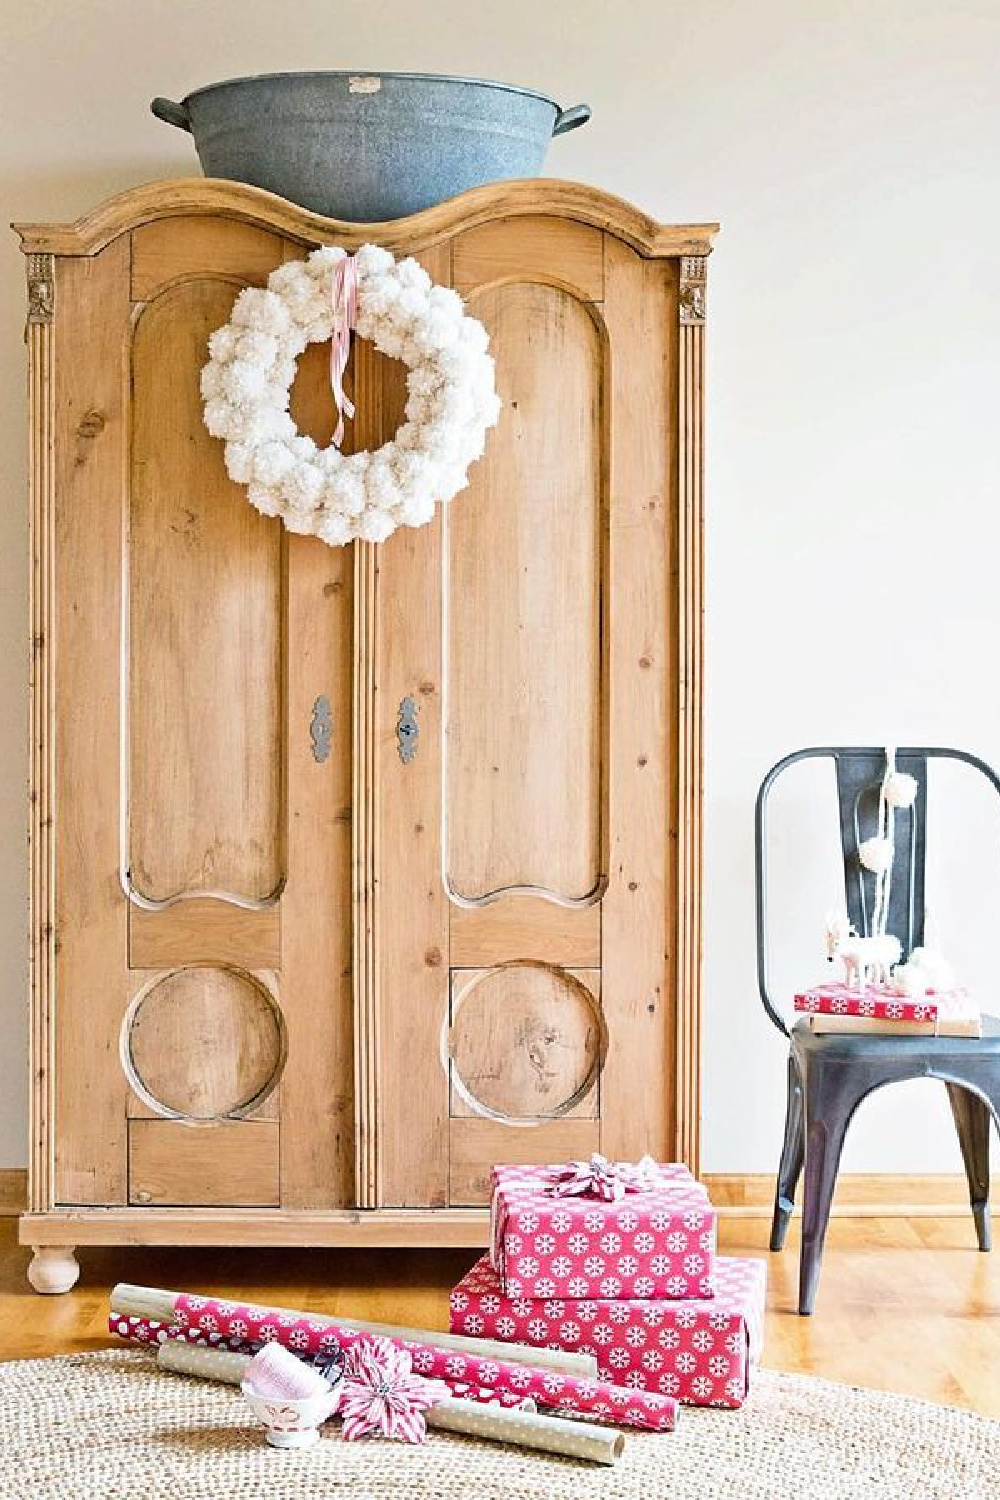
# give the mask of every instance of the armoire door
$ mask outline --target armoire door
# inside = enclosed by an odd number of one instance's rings
[[[220,217],[150,222],[87,258],[63,261],[58,267],[59,341],[55,392],[57,683],[55,692],[57,979],[54,1200],[60,1204],[332,1207],[354,1203],[354,1077],[352,976],[353,556],[263,519],[225,474],[222,447],[204,429],[199,383],[209,332],[228,321],[235,294],[299,250],[274,233]],[[300,426],[328,438],[330,391],[318,348],[303,360],[293,399]]]
[[[371,1148],[362,1155],[361,1201],[391,1205],[469,1205],[486,1201],[492,1162],[563,1160],[601,1149],[615,1158],[666,1152],[673,1139],[672,996],[667,982],[668,822],[672,659],[665,600],[672,550],[669,410],[674,272],[592,225],[538,215],[486,223],[460,231],[451,242],[451,281],[489,331],[504,411],[467,488],[424,529],[396,534],[369,562],[376,687],[374,719],[365,753],[374,802],[370,838],[372,961],[368,1003],[377,1060],[360,1103]]]

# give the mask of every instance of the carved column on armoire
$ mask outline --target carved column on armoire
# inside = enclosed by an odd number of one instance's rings
[[[678,562],[681,622],[678,640],[678,690],[680,694],[678,752],[680,787],[677,851],[680,889],[701,891],[703,848],[704,703],[702,698],[704,623],[704,361],[707,277],[707,255],[683,255],[679,267],[678,436]],[[677,1109],[680,1154],[690,1163],[700,1163],[700,1118],[702,909],[700,901],[682,903],[678,909],[678,965],[682,990],[692,997],[692,1004],[680,1006],[677,1033]]]
[[[38,1290],[65,1291],[78,1275],[73,1246],[102,1243],[484,1244],[489,1163],[652,1151],[698,1166],[702,845],[702,502],[705,276],[715,225],[663,226],[608,193],[547,179],[492,185],[384,226],[336,224],[242,184],[195,180],[135,188],[72,225],[25,225],[31,437],[31,1198],[19,1234],[36,1252],[29,1276]],[[399,529],[386,543],[333,549],[257,513],[204,426],[199,380],[209,333],[227,321],[237,291],[324,242],[354,249],[372,238],[459,292],[490,335],[504,411],[467,488],[425,526]],[[348,372],[357,414],[344,451],[377,448],[396,433],[406,399],[405,368],[357,339]],[[300,359],[290,409],[300,430],[327,444],[332,426],[327,350],[313,344]]]

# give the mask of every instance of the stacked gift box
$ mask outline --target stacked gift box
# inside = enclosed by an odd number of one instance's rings
[[[906,996],[894,981],[886,983],[868,983],[858,988],[841,982],[815,986],[794,995],[795,1011],[806,1016],[811,1029],[818,1034],[847,1033],[897,1035],[982,1037],[982,1015],[965,988],[957,988],[929,992],[920,996]]]
[[[491,1248],[454,1288],[451,1298],[451,1332],[593,1354],[601,1377],[619,1384],[671,1396],[692,1404],[737,1407],[744,1401],[761,1352],[766,1268],[762,1261],[720,1257],[716,1251],[716,1215],[703,1186],[681,1164],[614,1165],[599,1157],[566,1166],[497,1166],[492,1171]]]

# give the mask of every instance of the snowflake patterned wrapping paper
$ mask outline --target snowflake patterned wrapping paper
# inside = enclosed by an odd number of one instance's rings
[[[722,1257],[716,1260],[716,1293],[712,1299],[610,1300],[580,1300],[511,1298],[505,1295],[487,1256],[482,1257],[456,1286],[451,1297],[451,1332],[594,1353],[601,1377],[619,1384],[671,1396],[687,1404],[738,1407],[743,1403],[762,1347],[766,1262]]]
[[[906,997],[891,984],[869,983],[862,992],[841,983],[814,986],[794,996],[794,1010],[807,1014],[857,1017],[912,1022],[935,1022],[940,1019],[974,1017],[978,1012],[965,989],[959,989],[930,993],[921,997]]]
[[[677,1403],[669,1393],[534,1367],[403,1339],[392,1339],[393,1344],[410,1352],[414,1374],[445,1381],[450,1387],[474,1385],[515,1396],[534,1398],[540,1406],[553,1407],[616,1425],[656,1431],[673,1431],[677,1416]],[[175,1325],[192,1333],[215,1335],[233,1346],[277,1342],[303,1357],[334,1354],[372,1337],[367,1333],[338,1325],[335,1320],[316,1315],[304,1316],[282,1309],[179,1293],[174,1302]]]
[[[659,1183],[648,1191],[630,1192],[613,1203],[588,1195],[558,1196],[552,1191],[566,1167],[498,1165],[492,1171],[490,1259],[506,1296],[517,1298],[704,1298],[713,1296],[713,1268],[716,1250],[716,1216],[706,1192],[683,1164],[671,1163],[655,1167]]]
[[[204,1333],[196,1327],[168,1324],[149,1318],[117,1314],[113,1310],[109,1317],[109,1332],[129,1342],[157,1348],[170,1342],[228,1353],[244,1353],[249,1357],[263,1346],[224,1339],[217,1333]],[[455,1381],[449,1383],[452,1397],[490,1406],[533,1412],[537,1409],[535,1399],[507,1391],[498,1391],[482,1386]],[[303,1356],[305,1361],[318,1361],[316,1356]]]

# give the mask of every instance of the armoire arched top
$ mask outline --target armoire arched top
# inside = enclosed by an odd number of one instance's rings
[[[227,180],[194,178],[145,183],[109,199],[70,224],[15,223],[24,252],[74,256],[95,254],[119,236],[149,222],[183,216],[224,216],[279,233],[304,244],[325,241],[354,245],[372,241],[394,250],[424,250],[457,231],[494,220],[499,214],[509,219],[540,214],[586,224],[616,236],[644,257],[656,259],[709,254],[718,223],[664,225],[618,196],[588,185],[553,179],[529,179],[498,182],[474,189],[413,215],[387,222],[358,224],[320,216],[260,188]]]

